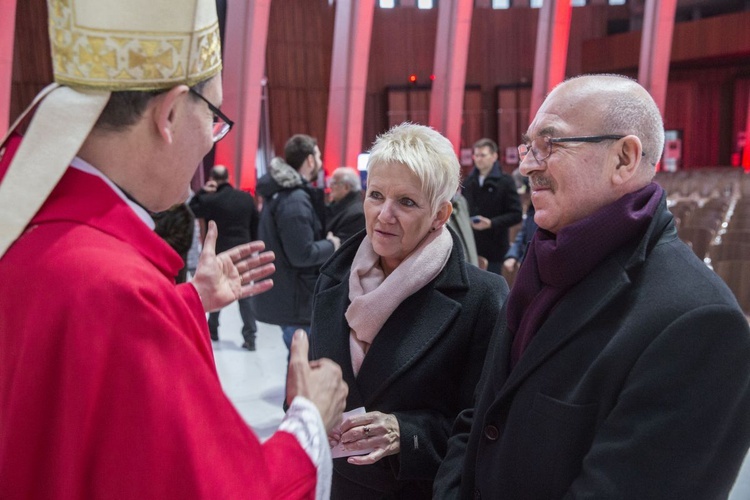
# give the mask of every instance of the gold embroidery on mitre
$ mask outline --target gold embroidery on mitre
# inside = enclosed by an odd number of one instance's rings
[[[174,33],[109,31],[76,25],[69,0],[49,0],[50,20],[49,26],[55,81],[61,84],[111,90],[154,90],[166,88],[182,83],[192,85],[218,74],[221,68],[220,43],[218,23],[199,30],[180,33]],[[189,67],[189,73],[184,72]]]
[[[178,39],[171,39],[166,42],[173,46],[179,54],[182,50],[184,40]]]
[[[178,64],[175,70],[174,75],[176,78],[184,78],[185,74],[185,71],[183,66],[182,63],[178,63]]]
[[[161,41],[145,41],[140,44],[141,53],[137,52],[131,50],[129,54],[128,68],[132,73],[138,70],[142,71],[142,78],[149,80],[157,80],[161,78],[166,74],[173,73],[174,66],[173,57],[174,53],[173,48],[168,46],[165,51],[162,47]]]
[[[91,78],[98,79],[106,79],[110,74],[118,69],[117,54],[116,50],[108,47],[106,37],[88,37],[88,44],[78,44],[78,60],[80,64],[88,69],[88,73]]]
[[[54,13],[56,18],[62,18],[65,12],[70,10],[69,0],[51,0],[51,4],[50,8]]]

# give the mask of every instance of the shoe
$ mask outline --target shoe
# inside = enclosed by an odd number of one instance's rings
[[[242,345],[242,349],[243,348],[249,351],[255,351],[256,349],[255,343],[254,339],[249,341],[245,341]]]
[[[210,331],[210,337],[212,341],[217,341],[219,340],[218,333],[217,331],[211,330]]]

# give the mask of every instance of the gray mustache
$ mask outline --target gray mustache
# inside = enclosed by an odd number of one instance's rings
[[[539,176],[529,177],[531,188],[547,188],[551,187],[551,180],[548,178]]]

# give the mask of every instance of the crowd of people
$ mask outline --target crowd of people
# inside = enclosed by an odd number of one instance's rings
[[[194,219],[183,215],[195,166],[234,124],[222,111],[221,53],[215,11],[213,0],[190,0],[163,26],[152,21],[174,1],[153,0],[136,14],[115,0],[100,0],[95,4],[71,1],[49,10],[51,28],[73,39],[111,35],[124,52],[144,31],[178,49],[174,33],[189,33],[184,43],[206,43],[175,54],[181,73],[159,75],[132,67],[88,72],[90,60],[56,59],[56,85],[45,90],[27,134],[6,137],[0,159],[0,492],[2,498],[193,498],[442,499],[665,498],[698,499],[727,497],[750,443],[750,327],[731,292],[679,239],[661,187],[652,180],[665,143],[661,113],[646,90],[635,81],[618,75],[586,75],[561,82],[545,99],[519,145],[521,187],[501,169],[496,142],[481,138],[473,147],[474,170],[461,183],[459,161],[449,140],[429,127],[405,122],[378,136],[370,150],[365,185],[353,168],[336,169],[329,181],[330,204],[316,186],[323,160],[315,137],[294,134],[256,187],[264,208],[258,213],[252,196],[232,187],[227,169],[218,165],[188,205],[201,223],[202,251],[194,274],[184,272]],[[245,349],[255,351],[256,320],[279,326],[289,351],[284,418],[275,435],[261,443],[223,393],[214,364],[210,340],[218,339],[219,311],[239,300]],[[511,247],[509,228],[524,220],[518,187],[531,193],[522,229]],[[512,289],[501,276],[504,266],[518,271]],[[170,240],[176,223],[191,230]],[[71,114],[63,127],[58,118],[61,109]],[[70,23],[73,18],[96,20],[95,24]]]

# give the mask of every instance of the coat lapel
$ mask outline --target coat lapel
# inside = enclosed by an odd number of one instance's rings
[[[618,258],[609,258],[591,274],[569,292],[565,296],[555,308],[531,341],[515,367],[510,374],[499,395],[499,400],[509,395],[538,367],[548,358],[563,346],[574,336],[593,318],[611,303],[625,289],[630,285],[630,279]],[[509,359],[510,341],[503,347],[508,350],[505,360]],[[608,283],[607,287],[602,287],[601,283]],[[507,370],[507,360],[504,368]]]
[[[353,372],[351,357],[349,349],[349,327],[344,314],[349,304],[348,295],[348,272],[345,279],[318,293],[315,297],[315,314],[312,320],[313,328],[312,351],[315,358],[326,357],[337,363],[341,367],[343,380],[349,385],[348,407],[353,408],[365,405],[357,386],[356,379]],[[320,312],[325,312],[325,314],[316,314]],[[320,353],[325,353],[324,357]]]
[[[638,243],[630,247],[625,247],[598,266],[593,272],[566,294],[544,323],[532,340],[513,371],[508,375],[512,337],[506,334],[501,341],[498,359],[500,370],[496,379],[497,403],[510,396],[513,392],[533,371],[583,329],[588,322],[606,308],[631,285],[630,275],[642,265],[651,249],[663,239],[674,239],[676,235],[673,218],[666,208],[666,195],[663,195],[653,219],[642,238]],[[502,313],[506,313],[507,302]]]
[[[432,287],[428,287],[416,293],[403,302],[394,312],[376,337],[365,358],[357,378],[357,383],[362,394],[366,394],[365,406],[369,405],[378,398],[381,393],[413,365],[419,361],[425,354],[446,331],[461,308],[458,303]]]
[[[461,305],[446,293],[455,290],[465,290],[468,286],[468,277],[462,265],[462,257],[456,237],[453,233],[453,249],[444,269],[435,280],[405,300],[394,312],[384,325],[368,351],[357,377],[353,373],[349,344],[349,326],[344,315],[349,303],[349,273],[351,262],[364,236],[364,231],[345,243],[330,261],[323,266],[314,305],[312,352],[314,357],[328,357],[341,366],[343,378],[349,386],[348,407],[368,406],[415,363],[419,361],[448,329],[461,309]]]

